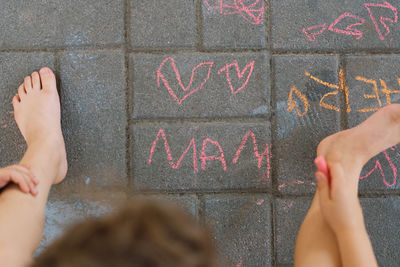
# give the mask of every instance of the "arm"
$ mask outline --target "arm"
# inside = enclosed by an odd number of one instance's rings
[[[336,238],[338,242],[341,259],[343,266],[357,267],[378,266],[368,234],[365,227],[361,206],[358,199],[357,192],[352,187],[347,185],[345,176],[341,164],[332,164],[329,168],[330,183],[327,175],[320,171],[315,174],[318,184],[320,206],[324,218],[335,234]]]

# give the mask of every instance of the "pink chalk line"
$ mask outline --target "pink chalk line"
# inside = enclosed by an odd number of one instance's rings
[[[373,22],[380,39],[384,41],[385,38],[382,34],[374,17],[371,10],[371,7],[378,7],[387,8],[394,12],[394,17],[393,19],[381,16],[379,20],[380,22],[386,30],[385,36],[386,36],[390,33],[390,29],[389,28],[385,22],[389,22],[396,23],[398,22],[398,13],[397,9],[387,2],[384,2],[384,4],[366,3],[364,5],[368,12],[372,21]]]
[[[255,25],[260,24],[263,20],[264,9],[265,9],[263,0],[255,0],[251,3],[249,5],[245,5],[244,2],[249,2],[249,0],[233,0],[232,4],[225,3],[225,0],[217,0],[218,4],[213,6],[209,4],[209,0],[204,0],[205,4],[207,5],[208,9],[218,9],[220,14],[225,15],[229,15],[238,14],[251,24]],[[260,8],[255,8],[258,4],[262,4]]]
[[[204,171],[206,168],[206,162],[209,160],[219,160],[221,163],[223,167],[223,169],[225,172],[227,168],[225,159],[224,158],[224,153],[221,147],[217,141],[212,140],[208,138],[206,138],[203,140],[203,144],[200,158],[202,162],[201,161],[201,166]],[[220,156],[210,155],[212,156],[206,156],[206,152],[205,152],[207,145],[207,143],[210,143],[214,145],[218,148],[220,152]]]
[[[177,67],[173,58],[167,57],[161,64],[157,72],[157,84],[160,88],[160,79],[162,80],[169,93],[174,99],[176,101],[180,104],[188,97],[197,91],[201,89],[210,77],[211,70],[213,66],[214,62],[205,62],[201,63],[194,68],[193,67],[191,77],[189,83],[185,88],[182,82],[180,73]],[[169,83],[165,77],[161,72],[164,66],[167,62],[171,62],[171,65],[175,74],[180,87],[184,92],[188,92],[181,98],[177,97],[175,91],[171,87]],[[203,66],[208,66],[208,70],[207,77],[205,77],[201,85],[193,89],[192,86],[196,70]]]
[[[361,180],[366,178],[370,176],[371,174],[377,170],[379,170],[379,172],[382,178],[384,184],[388,187],[392,187],[396,185],[397,181],[397,169],[394,165],[390,157],[387,152],[388,151],[384,151],[383,153],[391,168],[393,175],[393,182],[390,184],[387,180],[383,171],[382,165],[381,164],[379,160],[376,160],[376,162],[374,168],[369,171],[366,175],[360,177]],[[390,149],[394,150],[393,147]]]
[[[362,18],[354,15],[347,12],[346,12],[340,16],[329,26],[328,30],[338,33],[349,35],[357,36],[356,39],[358,40],[362,38],[363,37],[363,33],[359,30],[352,27],[359,26],[365,23],[365,19]],[[345,30],[337,28],[336,29],[336,25],[342,20],[346,18],[351,18],[360,22],[348,25],[345,29]]]
[[[198,172],[197,164],[197,160],[195,140],[193,137],[185,150],[181,155],[176,164],[174,163],[169,145],[165,135],[165,131],[161,128],[157,134],[156,138],[153,142],[150,151],[150,153],[148,161],[148,165],[150,165],[151,164],[153,155],[158,141],[160,136],[161,136],[164,141],[164,144],[165,150],[167,154],[167,158],[170,165],[173,169],[178,169],[182,160],[189,150],[192,145],[193,147],[193,161],[194,173]]]
[[[248,65],[246,65],[242,71],[240,71],[237,60],[235,60],[230,64],[226,64],[226,66],[222,68],[218,71],[218,74],[221,74],[222,72],[226,72],[226,78],[230,88],[232,94],[236,94],[240,91],[245,88],[248,83],[253,71],[254,67],[254,63],[255,61],[250,62]],[[249,71],[244,83],[243,82],[242,86],[235,90],[232,84],[232,82],[230,76],[230,69],[231,67],[235,67],[237,73],[237,77],[241,80],[248,69],[249,67],[251,71]]]
[[[326,29],[326,23],[318,25],[317,25],[306,28],[303,28],[303,32],[306,36],[310,42],[314,42],[316,40],[316,36],[322,34]],[[315,32],[309,32],[316,29],[319,29],[319,31]]]
[[[235,154],[235,158],[231,161],[235,164],[237,163],[241,153],[245,146],[247,142],[249,136],[251,136],[253,142],[253,146],[254,154],[258,160],[258,162],[257,166],[260,170],[262,163],[264,157],[266,158],[267,172],[267,178],[270,178],[270,160],[271,156],[269,150],[269,144],[265,144],[265,149],[260,155],[258,148],[258,147],[255,136],[253,132],[249,130],[246,133],[242,139],[241,143],[238,149]]]

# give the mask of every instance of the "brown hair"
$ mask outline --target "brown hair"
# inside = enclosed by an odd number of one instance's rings
[[[50,247],[39,256],[32,267],[64,267],[69,266],[102,267],[125,267],[129,266],[142,267],[216,267],[216,258],[210,232],[202,226],[190,215],[181,209],[172,205],[146,200],[135,200],[135,202],[128,205],[118,212],[102,218],[91,218],[69,229],[62,238],[53,243]]]

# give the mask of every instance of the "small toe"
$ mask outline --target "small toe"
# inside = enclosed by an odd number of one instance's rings
[[[30,76],[27,76],[26,78],[25,76],[24,83],[26,93],[29,93],[32,89],[32,81]]]
[[[53,72],[50,68],[46,67],[44,67],[39,71],[40,75],[40,78],[42,86],[42,90],[44,90],[48,92],[57,91],[56,85],[56,81],[55,76]]]
[[[26,92],[24,86],[24,84],[21,84],[18,89],[18,95],[20,100],[21,100],[26,96]]]
[[[31,76],[32,82],[32,89],[35,90],[40,90],[41,86],[39,73],[37,72],[33,72]]]
[[[12,105],[13,103],[14,108],[20,103],[20,99],[18,94],[17,94],[13,97],[12,101]]]

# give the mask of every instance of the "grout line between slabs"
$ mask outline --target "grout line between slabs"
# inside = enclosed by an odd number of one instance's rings
[[[130,39],[130,0],[125,0],[124,5],[125,10],[124,11],[124,37],[125,41],[124,48],[125,72],[125,85],[126,93],[125,97],[126,97],[125,101],[126,111],[126,129],[125,127],[126,135],[126,168],[127,182],[128,188],[131,188],[133,183],[132,179],[131,160],[132,149],[131,142],[131,134],[130,130],[131,120],[131,86],[129,57]]]

